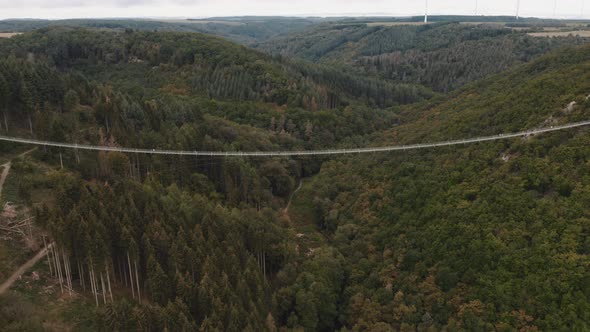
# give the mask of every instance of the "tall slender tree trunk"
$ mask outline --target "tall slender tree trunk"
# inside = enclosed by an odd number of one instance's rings
[[[263,271],[265,278],[266,276],[266,255],[264,249],[263,251]]]
[[[70,290],[70,296],[73,291],[72,272],[72,270],[70,262],[70,257],[68,256],[65,258],[67,259],[68,273]]]
[[[103,297],[103,301],[105,305],[106,303],[106,295],[105,284],[102,271],[100,272],[101,288]]]
[[[115,260],[111,257],[112,274],[113,276],[114,281],[116,282],[117,278],[117,268],[115,264]],[[111,272],[110,271],[108,268],[108,265],[106,265],[107,271]],[[108,277],[108,274],[107,275]]]
[[[141,181],[141,170],[140,165],[139,156],[140,155],[136,154],[137,173],[137,180],[140,181]]]
[[[74,292],[73,287],[72,266],[71,268],[71,264],[70,257],[68,254],[67,259],[67,261],[69,277],[69,282],[71,291]]]
[[[68,292],[71,298],[71,290],[70,283],[69,268],[67,262],[67,258],[62,248],[62,254],[64,267],[64,271],[66,282],[66,286],[68,290]]]
[[[123,260],[119,257],[118,259],[119,265],[120,277],[120,281],[123,285],[123,282],[126,288],[128,286],[127,279],[127,274],[126,270],[124,266]]]
[[[28,120],[30,128],[30,132],[32,136],[33,134],[33,128],[31,115],[29,113],[28,118]]]
[[[59,254],[59,249],[55,249],[54,252],[56,258],[56,262],[58,274],[58,277],[62,294],[63,294],[63,282],[61,268],[61,264]]]
[[[54,245],[51,249],[53,259],[54,269],[55,277],[59,279],[59,274],[57,261],[56,248],[55,250],[56,245]]]
[[[78,258],[77,262],[79,278],[80,278],[80,285],[83,289],[84,293],[85,291],[84,274],[83,268]]]
[[[84,291],[86,290],[85,285],[86,287],[85,274],[84,263],[81,264],[82,274],[81,278],[82,280],[82,285],[84,289]]]
[[[113,301],[113,296],[111,287],[109,271],[108,266],[105,267],[106,272],[108,288],[109,293],[111,301],[111,304]]]
[[[119,273],[119,283],[123,285],[127,286],[125,280],[125,274],[121,264],[121,258],[119,257],[118,256],[117,261]]]
[[[45,236],[43,236],[44,247],[48,250],[46,250],[47,260],[48,258],[48,263],[50,271],[50,275],[53,276],[53,271],[52,267],[51,262],[49,251],[50,251],[48,247],[47,249],[47,244],[46,241]]]
[[[68,291],[70,298],[72,295],[72,291],[71,282],[70,271],[71,273],[69,266],[68,259],[66,255],[64,250],[63,249],[61,250],[63,259],[64,267],[64,271],[66,278],[66,285],[68,289]]]
[[[57,271],[55,262],[55,258],[53,252],[53,248],[55,245],[48,249],[48,252],[50,255],[51,264],[53,265],[53,274],[57,279]]]
[[[55,269],[54,260],[52,254],[52,248],[48,248],[47,250],[48,260],[49,258],[50,272],[52,277],[54,277],[56,272],[57,272]]]
[[[131,283],[132,295],[133,299],[135,299],[134,284],[133,280],[132,269],[129,254],[129,252],[127,252],[128,267],[129,271],[130,283]]]
[[[6,133],[8,133],[8,125],[6,111],[4,111],[3,114],[4,121]]]
[[[65,254],[62,248],[59,251],[61,257],[60,260],[61,260],[60,263],[63,267],[64,282],[65,284],[66,289],[69,291],[69,282],[67,264]]]
[[[141,294],[139,281],[138,272],[137,264],[137,260],[134,260],[135,270],[135,275],[137,286],[137,290],[139,302],[141,303]]]
[[[91,270],[89,270],[89,279],[91,291],[92,295],[94,296],[95,293],[94,286],[92,278]]]
[[[98,307],[99,306],[98,299],[98,293],[96,281],[94,272],[94,268],[95,267],[91,266],[90,277],[91,275],[91,283],[93,288],[93,292],[95,297],[96,306]]]

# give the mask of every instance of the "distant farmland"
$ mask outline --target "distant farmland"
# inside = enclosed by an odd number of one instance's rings
[[[427,22],[429,23],[423,22],[372,22],[365,24],[370,27],[379,26],[392,26],[411,25],[422,25],[431,24],[434,22]]]
[[[566,37],[570,35],[584,37],[590,37],[590,30],[581,30],[579,31],[550,31],[540,32],[528,33],[528,35],[536,37]]]
[[[11,33],[1,32],[0,33],[0,38],[10,38],[16,35],[20,34],[22,33],[9,32]]]
[[[219,20],[215,20],[185,19],[163,19],[159,20],[156,20],[160,22],[171,23],[193,24],[219,24],[231,26],[242,26],[246,24],[242,22],[233,21]]]

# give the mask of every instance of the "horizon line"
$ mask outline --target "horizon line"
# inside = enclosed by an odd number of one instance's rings
[[[168,20],[172,19],[179,20],[198,20],[217,19],[240,18],[311,18],[318,18],[322,19],[335,18],[387,18],[404,19],[424,16],[424,14],[406,15],[399,15],[383,13],[316,13],[318,14],[268,15],[258,15],[254,14],[248,15],[232,15],[194,16],[108,16],[86,17],[67,17],[59,18],[37,17],[14,17],[0,18],[0,21],[23,20],[40,20],[51,21],[74,20]],[[536,16],[520,16],[519,20],[536,19],[562,21],[590,21],[590,17],[560,16],[562,17]],[[473,17],[471,18],[484,17],[489,18],[493,17],[504,18],[502,17],[516,19],[514,15],[492,15],[480,14],[476,15],[460,14],[429,14],[429,18],[444,17]]]

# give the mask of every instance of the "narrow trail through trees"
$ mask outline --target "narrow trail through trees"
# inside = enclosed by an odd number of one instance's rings
[[[0,177],[0,197],[1,197],[4,185],[5,182],[10,170],[11,166],[11,161],[8,161],[8,162],[0,166],[3,168]]]
[[[295,202],[295,206],[299,208],[292,210],[291,212],[290,208],[294,201],[298,199],[305,199],[305,197],[296,197],[298,192],[302,190],[304,184],[310,185],[310,181],[313,181],[312,178],[305,178],[307,182],[302,179],[300,179],[298,187],[293,191],[285,208],[281,210],[292,229],[296,238],[296,252],[304,257],[310,257],[316,251],[325,244],[327,239],[315,223],[312,216],[309,215],[305,212],[301,213],[300,206],[297,205],[302,203]]]
[[[300,179],[299,184],[296,190],[291,194],[288,202],[286,206],[283,210],[283,214],[284,212],[287,216],[288,215],[290,206],[295,195],[302,187],[303,183],[303,179]]]
[[[16,270],[5,282],[0,285],[0,295],[6,292],[18,278],[34,265],[47,254],[47,250],[53,246],[53,244],[51,244],[43,249],[32,258]],[[0,176],[0,199],[1,197],[2,191],[12,165],[12,160],[11,160],[1,166],[3,167],[2,173]],[[20,154],[13,159],[21,158],[32,152],[38,148],[34,148]]]
[[[3,187],[12,165],[12,159],[11,160],[0,166],[3,167],[2,173],[0,176],[0,197],[2,197],[1,194],[2,196]],[[13,160],[18,158],[21,158],[32,152],[36,150],[38,148],[34,148],[26,151],[20,154],[16,157]]]

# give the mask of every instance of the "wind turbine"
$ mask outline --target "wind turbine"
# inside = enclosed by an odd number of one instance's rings
[[[554,0],[553,14],[553,18],[556,19],[557,2],[557,0]]]
[[[516,20],[520,19],[519,18],[520,8],[520,0],[517,0],[516,9]]]
[[[428,0],[425,0],[425,12],[424,23],[428,23]]]

